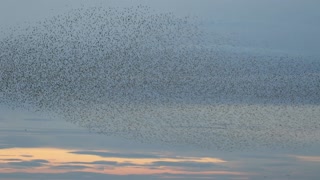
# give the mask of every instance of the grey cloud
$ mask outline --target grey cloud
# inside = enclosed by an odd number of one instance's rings
[[[44,160],[30,160],[32,161],[27,161],[15,162],[11,162],[7,163],[8,165],[16,167],[38,167],[42,166],[50,161]]]
[[[114,161],[100,161],[86,162],[77,161],[75,162],[68,162],[68,164],[93,164],[108,165],[118,165],[118,162]]]
[[[31,155],[20,155],[23,157],[34,157]]]
[[[152,166],[163,166],[176,167],[180,167],[197,168],[214,168],[223,167],[217,164],[211,163],[195,162],[189,161],[175,162],[159,161],[152,163]]]
[[[155,180],[162,179],[158,177],[160,176],[154,175],[122,175],[124,176],[118,175],[112,175],[95,173],[81,172],[71,172],[67,173],[58,173],[60,174],[52,173],[9,173],[1,174],[1,178],[10,178],[19,180],[34,179],[39,179],[54,180],[58,179],[69,180],[76,180],[74,179],[83,180],[93,180],[91,179],[100,180],[104,180],[108,179],[117,180],[148,180],[153,179]]]
[[[116,166],[135,166],[138,164],[130,163],[119,163],[115,161],[94,161],[92,162],[68,162],[68,164],[82,164],[80,165],[87,164],[103,165]],[[140,164],[139,166],[141,166]]]
[[[89,164],[91,164],[107,165],[115,165],[113,166],[117,165],[118,167],[119,163],[118,162],[112,161],[95,161]]]
[[[21,159],[11,158],[9,159],[0,159],[0,160],[9,161],[23,161]]]
[[[137,164],[129,163],[120,163],[112,161],[95,161],[90,164],[93,164],[106,165],[121,166],[130,166],[135,165]]]
[[[114,161],[96,161],[92,162],[68,162],[68,164],[79,164],[83,165],[88,164],[105,165],[116,166],[122,166],[120,167],[127,166],[144,166],[149,168],[150,169],[160,169],[157,167],[161,166],[176,167],[188,168],[192,169],[197,168],[205,169],[212,168],[222,168],[223,166],[217,164],[211,163],[198,162],[188,161],[177,162],[163,161],[157,161],[150,164],[140,165],[141,164],[127,163],[121,163]]]
[[[69,153],[78,154],[84,154],[95,155],[103,157],[112,157],[129,158],[159,158],[163,156],[158,155],[149,154],[135,153],[121,153],[109,152],[105,152],[87,151],[74,151]]]
[[[61,165],[57,166],[53,166],[49,168],[56,169],[64,169],[77,170],[89,168],[89,166],[79,165]]]
[[[7,173],[1,174],[1,178],[8,179],[24,180],[28,179],[32,180],[36,179],[57,180],[55,179],[72,180],[76,179],[81,180],[93,180],[91,179],[100,180],[104,180],[108,179],[117,180],[158,180],[162,179],[171,180],[176,180],[177,178],[184,179],[192,180],[201,179],[209,179],[230,180],[245,177],[253,179],[286,179],[290,178],[290,180],[299,180],[303,179],[314,180],[320,179],[316,173],[312,174],[302,175],[290,176],[284,175],[280,177],[276,175],[264,176],[258,176],[252,175],[245,176],[227,175],[229,174],[221,175],[203,175],[199,174],[195,175],[185,174],[174,174],[166,173],[155,175],[131,175],[125,176],[113,175],[93,173],[83,172],[71,172],[69,173],[52,174],[48,173]]]
[[[174,180],[179,179],[184,180],[184,179],[188,180],[205,179],[209,179],[230,180],[237,179],[237,178],[241,179],[243,176],[236,175],[224,174],[213,175],[195,174],[176,174],[164,173],[166,174],[162,174],[159,176],[163,179],[170,179]]]

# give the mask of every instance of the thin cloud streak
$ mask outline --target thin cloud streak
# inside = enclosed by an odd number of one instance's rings
[[[320,163],[320,156],[292,156],[295,158],[301,161],[308,162],[316,162]]]

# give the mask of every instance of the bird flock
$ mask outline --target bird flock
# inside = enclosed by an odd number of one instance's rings
[[[157,13],[144,6],[136,6],[127,8],[111,8],[99,7],[81,8],[47,19],[27,28],[20,29],[0,41],[0,102],[16,107],[29,107],[41,111],[55,112],[66,120],[96,132],[112,136],[118,136],[144,142],[191,145],[200,147],[225,150],[235,150],[253,148],[283,148],[303,146],[309,144],[319,143],[320,131],[320,61],[316,58],[297,57],[234,52],[217,48],[214,43],[208,41],[208,34],[204,33],[191,17],[177,17],[171,13]]]

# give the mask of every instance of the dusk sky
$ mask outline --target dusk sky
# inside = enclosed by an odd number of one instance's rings
[[[12,110],[2,106],[0,122],[1,126],[0,153],[0,179],[69,179],[168,179],[254,179],[318,179],[319,175],[318,171],[320,162],[319,145],[306,148],[274,150],[267,150],[225,151],[220,151],[180,145],[167,145],[152,143],[148,144],[116,137],[110,137],[89,132],[85,129],[77,127],[60,119],[53,119],[42,113],[32,113],[22,110]]]
[[[320,1],[314,0],[165,0],[97,0],[93,1],[79,0],[0,0],[0,74],[0,166],[0,179],[12,180],[39,179],[66,179],[117,179],[121,180],[138,179],[278,179],[303,179],[318,180],[320,176],[320,106],[320,50]],[[96,47],[90,44],[86,54],[82,48],[76,49],[74,45],[67,44],[58,53],[38,42],[35,34],[28,34],[21,29],[34,27],[42,36],[39,22],[47,22],[58,15],[69,16],[67,13],[80,8],[116,8],[121,9],[140,6],[147,6],[153,14],[173,13],[169,16],[158,16],[166,20],[147,23],[162,28],[162,22],[180,22],[178,18],[188,16],[194,25],[204,32],[205,43],[191,44],[199,40],[194,32],[177,23],[171,26],[181,28],[185,36],[175,33],[160,32],[156,35],[145,33],[146,39],[137,39],[147,44],[132,48],[142,52],[150,46],[150,54],[138,56],[150,58],[137,64],[145,74],[129,74],[130,66],[114,63],[118,68],[114,77],[122,76],[134,79],[139,84],[128,90],[116,84],[114,99],[109,103],[103,104],[104,99],[98,94],[103,90],[98,82],[103,81],[112,83],[117,82],[111,78],[104,78],[100,73],[103,69],[95,68],[95,58],[104,57],[100,51],[92,51]],[[88,58],[94,65],[81,64],[81,73],[72,74],[77,61],[70,60],[64,73],[60,78],[67,81],[60,84],[61,90],[52,89],[52,84],[42,84],[47,68],[54,73],[57,69],[54,63],[42,64],[38,57],[63,58],[64,53],[70,53],[70,59],[81,57],[74,52],[79,52],[82,58]],[[152,67],[151,54],[160,58],[179,59],[180,52],[187,52],[190,47],[199,48],[184,56],[188,61],[180,66],[171,61],[158,65],[171,70],[165,71]],[[161,52],[151,39],[162,35],[169,38],[161,41],[179,49],[174,55]],[[11,82],[9,67],[12,48],[19,58],[16,62],[39,65],[28,69],[22,65],[18,67]],[[97,77],[86,88],[76,80],[79,75]],[[84,37],[79,33],[80,43],[90,43],[91,33]],[[30,47],[32,49],[45,49],[28,54],[23,52]],[[215,82],[224,82],[219,91],[215,91]],[[34,81],[25,80],[23,75],[29,72]],[[206,59],[198,63],[190,62],[193,57]],[[19,91],[25,82],[37,85],[25,86],[25,92]],[[212,52],[210,48],[214,49],[216,64],[211,62]],[[219,69],[216,74],[204,72],[215,68]],[[193,77],[180,77],[187,70]],[[15,37],[20,37],[16,46],[7,43],[15,42]],[[60,20],[52,23],[52,27],[58,27]],[[108,42],[95,38],[94,43]],[[100,66],[108,67],[108,63],[96,63]],[[228,90],[239,84],[239,88],[233,91]],[[80,32],[93,31],[96,29],[82,30],[80,25]],[[150,66],[156,70],[143,71]],[[154,74],[155,79],[143,77]],[[136,54],[126,49],[125,54]],[[109,47],[113,47],[123,42],[119,41]],[[87,18],[83,18],[83,22],[92,22]],[[49,94],[40,96],[47,89]],[[171,42],[170,38],[176,38],[177,42]],[[78,97],[84,104],[78,105]],[[131,31],[130,26],[123,34]],[[67,32],[62,39],[70,36]],[[179,76],[175,80],[171,74]],[[183,42],[192,43],[180,46]],[[139,77],[144,80],[140,85]],[[106,58],[121,56],[111,55]],[[219,78],[210,77],[217,74]],[[244,60],[242,64],[237,58]],[[53,53],[46,56],[47,52]]]

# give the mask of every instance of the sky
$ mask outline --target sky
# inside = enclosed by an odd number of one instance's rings
[[[0,179],[20,180],[25,179],[141,179],[307,179],[319,179],[320,157],[320,144],[315,144],[304,147],[277,149],[250,149],[242,151],[221,151],[185,144],[162,144],[149,142],[145,143],[135,140],[113,136],[108,136],[95,133],[71,123],[58,116],[53,116],[46,112],[37,112],[16,108],[12,109],[2,104],[0,108]],[[26,27],[37,22],[82,6],[125,7],[141,4],[148,6],[158,12],[172,12],[177,16],[184,16],[188,15],[196,17],[201,27],[213,35],[209,38],[217,38],[223,41],[219,46],[226,49],[234,51],[279,53],[284,54],[320,57],[320,11],[320,2],[316,0],[205,0],[140,0],[106,1],[98,0],[94,1],[76,0],[0,0],[0,39],[5,38],[12,28],[19,26]],[[319,108],[310,108],[306,107],[290,109],[293,117],[303,117],[300,112],[308,112],[311,118],[315,119],[319,113]],[[279,111],[274,111],[262,109],[262,117],[271,112],[269,117],[275,117]],[[317,136],[312,136],[317,143]],[[320,132],[316,129],[315,134]]]
[[[311,147],[307,149],[285,150],[265,150],[259,151],[253,150],[224,152],[185,145],[171,145],[152,143],[142,143],[138,141],[115,137],[111,137],[97,134],[76,126],[61,119],[53,118],[42,112],[32,112],[21,109],[14,110],[1,105],[0,114],[0,179],[44,179],[85,179],[173,179],[177,178],[188,179],[319,179],[318,170],[320,166],[319,146]]]
[[[138,0],[104,1],[100,0],[90,1],[61,0],[53,1],[47,0],[43,1],[37,0],[24,1],[14,0],[1,0],[0,15],[1,28],[5,29],[9,26],[27,24],[61,13],[66,12],[71,9],[83,6],[125,7],[134,6],[138,4],[146,5],[159,12],[172,12],[176,15],[181,16],[189,15],[196,16],[213,32],[231,39],[233,44],[240,48],[247,47],[255,50],[260,48],[296,54],[311,55],[320,55],[318,50],[320,39],[320,24],[318,20],[320,16],[318,9],[320,5],[319,1],[315,0],[309,0],[305,1],[297,0],[284,0],[280,1],[274,0],[241,0],[237,1],[231,0],[203,0],[199,1],[187,0],[165,0],[161,1],[155,0]]]

